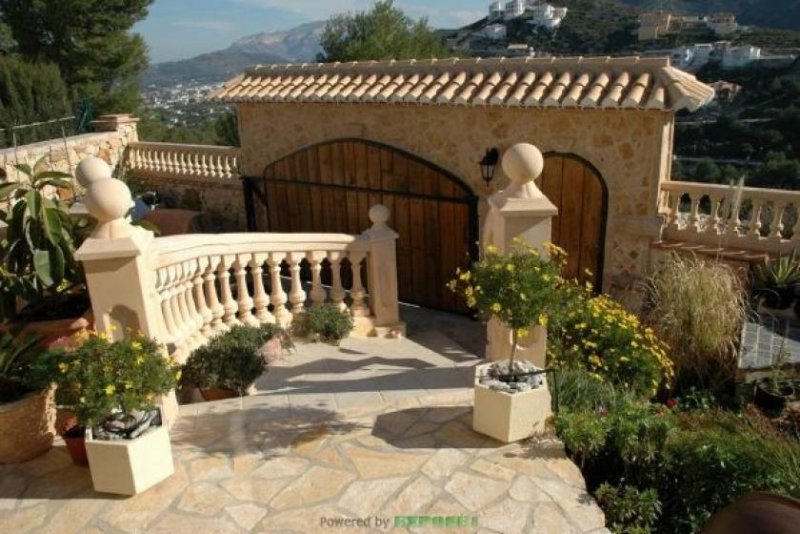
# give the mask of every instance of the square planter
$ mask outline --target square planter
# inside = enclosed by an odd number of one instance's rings
[[[136,439],[107,441],[87,438],[86,447],[94,489],[98,492],[126,495],[134,495],[146,490],[174,473],[174,467],[169,436],[167,427],[162,425],[151,429]]]
[[[514,394],[493,390],[486,386],[480,384],[480,376],[493,364],[484,364],[476,367],[474,390],[473,430],[486,435],[499,441],[507,443],[544,433],[546,421],[551,415],[551,398],[544,375],[542,386],[536,389]]]

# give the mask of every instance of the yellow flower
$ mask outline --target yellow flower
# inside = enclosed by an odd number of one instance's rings
[[[493,254],[498,252],[498,250],[496,246],[490,244],[486,246],[486,252]]]
[[[180,381],[182,374],[182,370],[178,369],[175,373],[175,379],[176,381]]]
[[[595,354],[593,354],[588,357],[589,364],[590,363],[595,366],[600,366],[601,362],[599,356]]]
[[[136,358],[135,363],[137,365],[141,365],[143,362],[144,364],[144,358],[140,356]]]
[[[131,348],[135,351],[142,351],[143,349],[143,347],[141,343],[137,341],[135,341],[131,343]]]
[[[465,281],[469,281],[471,277],[471,273],[470,271],[466,271],[459,276],[460,280]]]
[[[524,328],[521,328],[517,330],[517,335],[519,338],[523,338],[527,336],[529,332],[528,329]]]
[[[494,304],[493,302],[492,308],[491,308],[493,312],[498,313],[502,311],[502,307],[500,303],[495,302]]]
[[[126,381],[125,384],[125,389],[128,390],[133,388],[133,382],[131,381]]]
[[[509,263],[506,266],[506,270],[510,272],[514,272],[515,268],[515,267],[513,264]]]
[[[106,395],[110,396],[114,394],[116,390],[115,386],[113,385],[108,385],[107,387],[106,385],[105,391]]]
[[[61,373],[64,374],[69,370],[69,365],[66,363],[61,362],[58,366]]]
[[[548,315],[545,313],[541,313],[538,318],[538,322],[541,326],[545,327],[548,325],[549,319]]]

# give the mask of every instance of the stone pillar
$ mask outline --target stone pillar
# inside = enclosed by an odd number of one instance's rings
[[[398,234],[386,224],[390,216],[390,211],[386,206],[378,204],[371,207],[369,211],[369,217],[374,226],[362,233],[370,242],[370,251],[367,263],[367,276],[369,301],[374,323],[374,334],[380,337],[397,337],[406,336],[405,324],[400,320],[399,311],[396,246]]]
[[[543,244],[551,240],[551,218],[557,214],[557,209],[537,187],[534,180],[542,174],[544,162],[541,152],[531,144],[522,143],[510,147],[502,157],[502,167],[511,182],[507,188],[488,198],[489,210],[485,220],[482,239],[483,246],[493,245],[501,252],[508,252],[512,247],[514,239],[520,239],[539,249],[542,254],[546,254]],[[486,358],[492,361],[506,359],[510,356],[512,345],[512,332],[493,317],[488,323]],[[546,362],[546,331],[541,325],[530,329],[530,335],[518,341],[516,354],[519,359],[529,361],[543,368]]]
[[[139,119],[128,114],[111,114],[100,116],[91,123],[96,132],[119,132],[127,142],[134,142],[138,141],[137,123]]]
[[[132,202],[130,190],[122,181],[112,178],[112,170],[103,159],[90,156],[77,165],[76,178],[86,190],[85,205],[89,214],[97,220],[97,226],[76,252],[76,258],[83,263],[97,330],[114,340],[123,339],[128,328],[140,332],[156,340],[164,339],[156,288],[155,271],[152,266],[151,254],[154,237],[153,233],[130,224],[126,217]],[[161,399],[162,411],[167,424],[171,424],[177,416],[177,404],[174,393]]]

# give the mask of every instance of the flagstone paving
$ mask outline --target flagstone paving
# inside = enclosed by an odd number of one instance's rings
[[[280,362],[259,383],[258,394],[240,399],[182,406],[180,419],[171,431],[176,474],[143,494],[128,498],[93,493],[88,469],[72,466],[60,442],[47,454],[25,464],[0,467],[0,530],[4,532],[172,532],[453,532],[558,533],[605,532],[603,514],[587,492],[579,469],[565,457],[562,444],[550,437],[506,445],[471,431],[471,368],[478,360],[448,338],[416,329],[425,343],[348,340],[340,347],[303,346]],[[458,518],[461,528],[394,527],[397,516]],[[336,520],[363,519],[362,526],[332,526]]]

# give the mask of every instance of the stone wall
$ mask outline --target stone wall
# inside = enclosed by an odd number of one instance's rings
[[[607,291],[648,271],[649,244],[660,235],[661,221],[658,212],[659,185],[670,176],[674,119],[671,113],[651,111],[550,110],[544,109],[481,107],[324,104],[238,104],[244,176],[260,176],[267,165],[302,148],[333,139],[358,138],[387,144],[409,152],[436,164],[460,177],[482,200],[481,215],[485,210],[485,197],[506,185],[507,180],[498,166],[493,187],[487,188],[482,182],[478,162],[487,148],[496,147],[502,152],[517,142],[530,142],[545,152],[571,153],[581,157],[595,166],[607,184],[609,196],[604,282]]]
[[[100,117],[94,124],[96,132],[47,141],[0,150],[0,180],[16,181],[19,177],[14,165],[18,163],[33,163],[43,156],[47,157],[47,163],[51,169],[71,173],[82,159],[91,155],[102,158],[114,168],[120,160],[125,147],[130,143],[138,140],[137,120],[127,115],[111,115]]]

